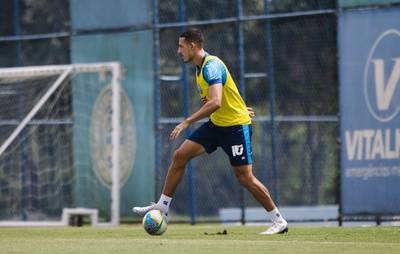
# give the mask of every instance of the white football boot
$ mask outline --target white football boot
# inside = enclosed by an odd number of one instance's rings
[[[272,222],[274,223],[265,231],[260,233],[262,235],[279,234],[280,234],[288,232],[288,223],[285,221],[281,222],[283,223]]]
[[[142,216],[146,215],[149,211],[153,210],[157,210],[156,203],[152,202],[151,203],[149,206],[141,207],[133,207],[133,209],[132,209],[137,215]]]

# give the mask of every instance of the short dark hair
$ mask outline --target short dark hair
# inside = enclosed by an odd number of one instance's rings
[[[201,48],[203,47],[204,36],[200,30],[194,28],[190,28],[181,34],[180,37],[184,37],[186,43],[190,43],[194,42],[195,43]]]

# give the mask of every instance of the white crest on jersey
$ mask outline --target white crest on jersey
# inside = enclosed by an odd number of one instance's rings
[[[206,71],[207,75],[207,79],[209,80],[212,80],[216,78],[218,71],[216,67],[212,64],[208,64],[204,67],[208,70]]]

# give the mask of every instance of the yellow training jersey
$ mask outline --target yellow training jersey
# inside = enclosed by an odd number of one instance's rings
[[[222,127],[249,124],[251,123],[251,119],[245,103],[240,95],[236,85],[224,63],[216,56],[211,56],[207,52],[201,68],[197,67],[196,80],[198,89],[203,103],[207,103],[210,99],[209,94],[209,86],[219,83],[222,83],[223,89],[221,107],[216,111],[210,115],[211,122],[216,125]]]

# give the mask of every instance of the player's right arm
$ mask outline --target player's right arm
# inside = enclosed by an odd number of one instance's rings
[[[222,100],[222,83],[216,83],[218,84],[210,85],[209,90],[210,100],[206,103],[197,111],[187,118],[181,123],[175,127],[170,136],[170,139],[174,139],[179,136],[180,133],[184,130],[191,124],[211,115],[214,112],[220,108]]]

